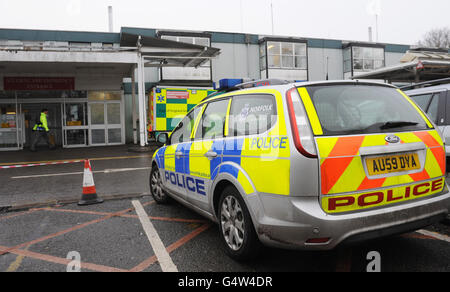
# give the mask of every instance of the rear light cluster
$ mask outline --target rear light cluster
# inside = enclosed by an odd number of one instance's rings
[[[293,88],[287,92],[287,100],[289,112],[289,116],[294,139],[295,146],[300,153],[309,158],[317,158],[317,152],[315,147],[314,138],[311,128],[308,122],[308,118],[300,98],[297,88]]]

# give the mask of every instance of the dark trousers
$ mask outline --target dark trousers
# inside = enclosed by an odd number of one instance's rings
[[[51,145],[48,135],[49,134],[45,131],[34,131],[34,135],[32,143],[30,149],[32,150],[30,151],[35,151],[37,145],[41,139],[42,137],[47,144],[50,149],[54,149],[54,145]]]

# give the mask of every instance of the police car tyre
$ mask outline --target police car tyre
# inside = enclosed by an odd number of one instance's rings
[[[169,197],[162,189],[162,181],[161,177],[160,172],[157,166],[153,166],[151,170],[149,182],[150,184],[150,189],[152,196],[156,202],[160,204],[164,204],[168,203],[170,198]]]
[[[218,217],[219,221],[219,228],[222,242],[228,255],[238,261],[249,260],[257,256],[261,249],[261,244],[259,241],[248,210],[244,202],[239,193],[234,186],[228,186],[223,191],[219,203]]]

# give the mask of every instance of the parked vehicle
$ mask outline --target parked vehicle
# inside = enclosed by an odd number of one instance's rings
[[[166,145],[156,151],[153,157],[150,178],[150,190],[156,202],[165,203],[172,198],[218,223],[222,242],[227,253],[233,258],[240,260],[251,258],[258,254],[261,243],[268,246],[292,249],[327,250],[343,244],[416,230],[446,218],[450,207],[450,194],[445,179],[445,152],[443,140],[432,122],[407,95],[392,85],[352,81],[291,83],[274,81],[257,82],[240,85],[206,99],[188,113],[171,134],[161,133],[157,139]]]
[[[446,144],[446,155],[448,159],[450,157],[450,77],[446,80],[442,80],[443,84],[433,85],[434,82],[429,82],[421,83],[422,86],[429,84],[433,86],[422,87],[423,88],[406,90],[405,93],[409,96],[425,111],[432,121],[440,130],[445,141],[449,141]]]

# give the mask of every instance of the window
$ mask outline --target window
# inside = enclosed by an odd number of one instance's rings
[[[89,42],[69,42],[69,50],[72,51],[91,51],[92,44]]]
[[[308,79],[308,73],[307,42],[296,42],[268,40],[260,43],[260,70],[261,78],[275,78],[287,80],[301,80],[303,81]]]
[[[354,71],[359,71],[363,72],[375,70],[384,67],[385,60],[384,59],[384,48],[362,47],[357,47],[352,47],[353,57],[353,67]]]
[[[435,95],[426,113],[428,113],[427,114],[436,125],[438,121],[438,114],[439,96],[437,95]]]
[[[436,123],[438,122],[438,118],[439,94],[434,95],[432,93],[428,94],[427,94],[412,96],[411,97],[419,106],[422,110],[426,112],[433,122]]]
[[[171,135],[170,140],[171,138],[171,144],[175,144],[187,142],[191,141],[191,136],[195,121],[201,111],[202,108],[203,107],[199,106],[195,108],[180,122]]]
[[[261,45],[260,43],[260,59],[259,57],[260,63],[260,70],[266,70],[266,43],[262,43]]]
[[[344,79],[348,79],[361,73],[371,71],[382,68],[385,66],[384,48],[380,47],[367,47],[361,46],[351,45],[343,49],[344,71]]]
[[[307,89],[312,99],[325,135],[337,135],[378,133],[396,131],[427,130],[428,126],[417,110],[399,93],[395,89],[386,87],[362,85],[358,86],[350,85],[331,85],[327,86],[312,86]]]
[[[351,48],[350,47],[343,50],[344,58],[344,73],[347,73],[352,71],[352,60],[351,56],[352,56],[351,52]]]
[[[303,69],[307,69],[307,64],[306,43],[297,43],[277,42],[273,42],[269,41],[267,44],[268,58],[269,68]]]
[[[103,50],[113,50],[114,48],[114,47],[113,43],[103,43],[102,46]]]
[[[271,128],[275,123],[277,118],[276,113],[276,103],[274,97],[271,95],[248,95],[244,96],[240,96],[233,99],[230,111],[229,124],[229,136],[238,136],[260,134],[265,132]]]
[[[209,103],[206,108],[199,124],[197,132],[194,138],[212,139],[224,137],[224,128],[227,110],[228,109],[229,99],[224,99],[226,100],[214,101]]]
[[[209,61],[202,65],[197,68],[181,67],[167,67],[161,69],[162,75],[161,79],[170,80],[211,80],[211,62]],[[161,39],[186,43],[203,46],[210,46],[210,37],[202,37],[180,36],[166,35],[162,35]]]
[[[89,91],[88,95],[88,99],[91,101],[95,101],[112,100],[121,100],[122,98],[122,92],[112,92],[94,91]]]
[[[417,104],[421,108],[425,111],[426,111],[433,95],[434,94],[430,94],[432,93],[428,94],[412,96],[411,97]]]

